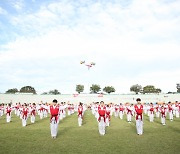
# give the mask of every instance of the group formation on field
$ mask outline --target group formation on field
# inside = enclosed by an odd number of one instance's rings
[[[121,104],[115,104],[111,103],[106,105],[103,101],[99,102],[93,102],[92,104],[88,105],[81,103],[81,102],[77,105],[64,102],[59,103],[55,98],[50,104],[42,102],[38,104],[33,103],[27,104],[16,103],[15,105],[11,104],[0,104],[0,117],[6,115],[6,123],[12,122],[11,121],[12,112],[22,120],[22,125],[23,127],[27,126],[27,120],[30,119],[31,123],[35,123],[36,119],[36,115],[40,117],[40,119],[47,118],[50,113],[50,123],[51,137],[56,139],[57,135],[59,122],[64,119],[67,115],[69,116],[75,113],[77,113],[78,126],[82,126],[83,122],[83,117],[86,110],[90,109],[97,120],[100,135],[105,135],[106,129],[110,124],[111,116],[122,119],[126,116],[127,122],[131,123],[133,117],[135,118],[136,124],[137,134],[142,136],[143,132],[143,113],[149,117],[149,121],[152,122],[154,121],[154,118],[161,118],[162,125],[166,125],[166,117],[169,116],[169,120],[172,121],[174,117],[179,118],[180,114],[180,102],[176,101],[177,102],[172,102],[160,104],[156,103],[155,104],[151,103],[141,103],[141,99],[138,97],[136,104],[132,104],[128,103],[124,104],[120,103]]]

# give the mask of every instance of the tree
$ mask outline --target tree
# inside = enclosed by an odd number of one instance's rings
[[[156,93],[161,93],[161,89],[157,88],[156,91]]]
[[[97,93],[101,90],[100,86],[96,84],[92,84],[92,86],[90,88],[90,93]]]
[[[157,88],[156,88],[152,85],[148,85],[143,88],[143,92],[144,94],[147,93],[160,93],[161,91],[161,89]]]
[[[79,85],[81,84],[77,85],[76,86],[76,90],[79,94],[84,91],[84,85]]]
[[[142,86],[137,84],[136,85],[132,85],[130,88],[130,91],[132,91],[136,93],[137,94],[142,91]]]
[[[20,93],[31,93],[36,94],[36,91],[34,87],[29,86],[25,86],[20,89]]]
[[[44,92],[40,95],[47,95],[49,93],[46,92]]]
[[[109,94],[113,92],[115,92],[115,88],[111,86],[107,86],[102,90],[105,92]]]
[[[176,85],[177,91],[177,93],[180,93],[180,84],[178,84]]]
[[[52,90],[51,91],[50,89],[49,94],[56,95],[62,94],[56,89]]]
[[[14,89],[9,89],[5,92],[8,94],[14,94],[19,91],[18,90],[17,88],[12,88]]]

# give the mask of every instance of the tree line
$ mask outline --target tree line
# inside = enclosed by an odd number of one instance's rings
[[[161,93],[161,89],[156,87],[152,85],[148,85],[144,87],[138,84],[137,84],[130,86],[130,90],[131,92],[135,92],[137,94],[141,93],[144,94],[157,93]],[[101,85],[96,84],[92,84],[90,88],[90,93],[93,94],[102,93],[101,90],[106,93],[108,94],[112,93],[116,91],[114,87],[112,86],[105,86],[102,90],[100,86]],[[6,94],[24,93],[28,93],[37,94],[35,88],[31,86],[24,86],[19,90],[16,88],[8,89],[6,92]],[[45,95],[60,95],[61,93],[56,89],[52,90],[48,91],[50,92],[45,92],[41,94]],[[84,91],[84,85],[79,84],[77,85],[76,86],[76,92],[81,93]],[[176,84],[177,92],[178,93],[180,93],[180,84]],[[170,93],[169,91],[168,93]]]

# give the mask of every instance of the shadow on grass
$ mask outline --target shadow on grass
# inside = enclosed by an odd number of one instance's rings
[[[68,134],[68,132],[72,129],[74,128],[71,127],[61,127],[61,129],[58,129],[58,136],[64,136],[64,134]]]
[[[168,128],[169,128],[175,132],[179,134],[180,133],[180,129],[173,127],[169,125],[168,124]]]

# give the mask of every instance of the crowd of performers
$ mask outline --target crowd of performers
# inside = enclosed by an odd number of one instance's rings
[[[162,125],[166,125],[166,119],[167,115],[172,122],[174,117],[179,118],[180,114],[180,104],[177,100],[175,103],[168,102],[170,103],[157,104],[149,103],[142,104],[139,97],[136,104],[132,104],[128,103],[124,104],[105,104],[103,101],[90,104],[89,108],[97,120],[98,124],[99,130],[100,135],[105,135],[105,131],[106,127],[110,126],[111,115],[112,116],[118,117],[122,120],[125,116],[128,123],[131,123],[132,119],[135,118],[136,124],[137,134],[142,136],[143,132],[143,114],[148,116],[150,122],[154,122],[154,118],[161,118]],[[31,123],[35,123],[36,119],[36,116],[39,116],[39,119],[47,118],[50,113],[50,122],[51,138],[57,138],[58,126],[59,122],[64,119],[67,115],[69,116],[77,112],[78,122],[78,126],[82,126],[84,112],[87,110],[87,105],[80,102],[78,105],[63,102],[59,103],[55,98],[50,104],[41,102],[38,104],[33,103],[31,104],[26,104],[16,103],[15,105],[9,104],[5,105],[0,103],[0,118],[6,113],[6,121],[7,123],[11,122],[12,111],[18,117],[22,120],[22,125],[24,128],[27,124],[27,121],[29,118]]]
[[[63,102],[59,103],[58,104],[57,100],[53,100],[52,103],[45,103],[41,102],[38,104],[33,103],[28,104],[24,103],[25,104],[17,103],[15,105],[9,104],[0,104],[0,118],[4,115],[6,115],[6,122],[8,123],[12,121],[12,114],[16,115],[22,122],[22,127],[28,126],[27,125],[27,121],[29,118],[31,123],[35,123],[36,119],[36,116],[39,116],[39,119],[43,119],[48,117],[48,113],[50,116],[50,124],[51,134],[52,138],[56,138],[58,129],[58,125],[61,120],[62,120],[68,115],[70,116],[76,112],[78,117],[78,125],[81,126],[82,126],[82,121],[84,113],[85,109],[86,111],[86,106],[81,103],[78,104],[80,105],[75,105]]]
[[[105,128],[110,125],[110,117],[114,115],[117,118],[123,119],[126,115],[127,123],[131,123],[133,117],[135,118],[136,124],[137,134],[142,136],[143,132],[143,114],[148,116],[150,122],[154,122],[154,118],[160,118],[161,120],[162,125],[166,125],[166,117],[169,116],[170,121],[173,121],[173,117],[179,118],[180,114],[180,104],[177,100],[174,104],[170,102],[166,104],[167,103],[158,104],[148,103],[142,104],[140,98],[139,98],[135,100],[138,102],[136,104],[132,104],[128,103],[124,104],[120,103],[121,104],[104,104],[103,100],[100,103],[98,102],[91,104],[92,115],[93,114],[94,115],[98,122],[99,130],[100,135],[105,135]]]

